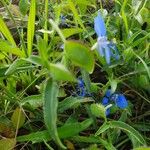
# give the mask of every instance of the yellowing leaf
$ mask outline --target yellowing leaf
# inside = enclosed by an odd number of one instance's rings
[[[7,138],[5,139],[0,140],[0,150],[10,150],[14,149],[14,148],[16,144],[16,140],[14,138],[10,139]]]
[[[25,116],[21,109],[20,108],[16,108],[14,112],[13,113],[13,114],[11,118],[13,124],[16,129],[18,129],[23,126],[23,125],[25,121]]]

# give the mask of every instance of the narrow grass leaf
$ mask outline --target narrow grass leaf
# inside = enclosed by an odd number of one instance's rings
[[[34,35],[35,26],[35,22],[36,8],[36,0],[31,0],[30,9],[28,20],[27,35],[27,40],[28,54],[30,56],[32,52],[32,47]]]
[[[16,44],[13,38],[13,37],[10,32],[6,25],[1,16],[0,17],[0,31],[10,43],[14,46],[16,46]]]
[[[57,124],[56,126],[57,118],[57,113],[58,101],[57,97],[58,97],[59,88],[57,84],[52,79],[48,79],[46,85],[44,93],[44,121],[49,133],[52,138],[60,147],[64,149],[66,148],[62,143],[60,140],[59,135],[58,137]]]

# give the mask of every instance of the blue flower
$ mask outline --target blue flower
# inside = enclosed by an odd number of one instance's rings
[[[85,87],[84,81],[82,79],[78,79],[78,83],[77,87],[78,93],[79,96],[84,97],[87,93]]]
[[[104,21],[102,17],[101,16],[100,12],[99,11],[97,17],[95,17],[94,22],[94,28],[96,33],[98,37],[97,44],[98,42],[98,48],[97,46],[99,54],[103,57],[105,57],[105,59],[108,65],[109,63],[110,65],[111,58],[113,58],[117,60],[121,57],[119,56],[117,48],[115,44],[107,40],[106,29]]]
[[[118,94],[118,96],[115,102],[118,107],[122,109],[125,109],[128,105],[128,103],[124,95],[122,94]]]
[[[94,27],[96,34],[97,32],[98,37],[101,37],[106,36],[106,29],[104,21],[102,17],[101,16],[100,12],[99,11],[97,17],[95,17],[94,22]]]
[[[128,103],[124,95],[122,94],[112,93],[110,89],[106,91],[105,95],[102,100],[102,104],[105,106],[109,106],[107,105],[112,104],[114,103],[117,107],[121,109],[125,109],[128,105]],[[107,117],[110,113],[110,108],[107,108],[106,111],[106,115]]]
[[[105,106],[109,104],[109,99],[105,97],[102,99],[102,104]]]

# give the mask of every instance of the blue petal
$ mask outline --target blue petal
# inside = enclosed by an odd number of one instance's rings
[[[107,117],[110,113],[110,108],[106,109],[106,112],[105,113]]]
[[[95,16],[94,23],[94,27],[96,34],[97,32],[98,37],[102,36],[106,36],[106,29],[104,21],[102,17],[101,16],[100,11],[97,16],[96,18]]]
[[[120,56],[117,48],[115,44],[111,42],[110,41],[109,46],[112,52],[112,56],[117,60],[121,59],[120,58]]]
[[[78,86],[80,87],[84,87],[84,81],[82,79],[78,79]]]
[[[104,55],[104,50],[100,44],[98,42],[98,50],[99,54],[103,57]]]
[[[109,98],[110,97],[112,93],[110,89],[106,91],[105,96],[107,96]]]
[[[102,105],[106,106],[109,102],[109,99],[105,97],[102,99]]]
[[[105,56],[106,62],[109,66],[110,62],[112,53],[111,52],[110,47],[109,49],[108,44],[105,48]]]
[[[128,105],[128,103],[124,95],[123,94],[119,94],[118,97],[115,102],[116,102],[116,104],[119,108],[123,109],[127,107]]]

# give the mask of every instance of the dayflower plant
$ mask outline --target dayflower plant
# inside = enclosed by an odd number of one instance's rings
[[[128,103],[124,95],[119,93],[120,94],[116,93],[112,93],[110,89],[108,90],[107,90],[102,100],[102,104],[107,107],[109,104],[115,104],[118,108],[123,109],[127,108],[128,104]],[[110,114],[110,108],[107,108],[106,111],[106,116]]]
[[[100,55],[103,57],[105,57],[106,63],[109,65],[111,61],[111,58],[115,58],[113,59],[118,60],[120,59],[120,56],[117,49],[116,45],[112,42],[108,41],[107,38],[106,29],[104,21],[99,11],[97,17],[95,17],[94,22],[94,28],[96,33],[98,37],[96,46]]]

